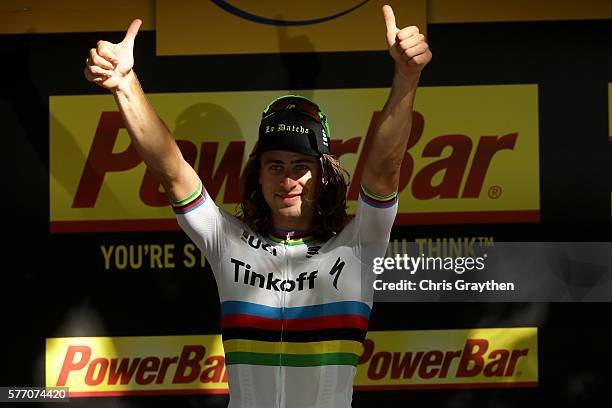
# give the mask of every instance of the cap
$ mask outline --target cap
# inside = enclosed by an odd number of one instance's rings
[[[284,150],[293,151],[317,157],[330,153],[329,144],[329,133],[325,116],[316,104],[304,97],[293,95],[287,95],[273,101],[263,112],[259,130],[259,137],[255,154],[260,154],[265,151],[272,150]],[[310,103],[308,113],[305,109],[304,102]],[[319,121],[312,117],[315,113],[319,116]],[[270,112],[270,107],[276,105],[276,109]],[[280,105],[277,103],[280,99],[284,103]],[[317,109],[313,114],[313,107]]]

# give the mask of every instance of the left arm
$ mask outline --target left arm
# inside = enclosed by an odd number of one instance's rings
[[[389,46],[389,51],[395,62],[395,73],[389,97],[382,110],[362,176],[361,182],[370,192],[383,197],[397,192],[400,171],[412,125],[413,102],[422,70],[432,58],[432,54],[423,36],[415,25],[401,29],[397,28],[394,15],[391,7],[384,5],[383,10],[387,31],[387,38]]]

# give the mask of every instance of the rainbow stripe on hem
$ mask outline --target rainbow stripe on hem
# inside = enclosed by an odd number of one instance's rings
[[[360,195],[363,201],[367,204],[374,207],[379,208],[387,208],[391,207],[396,204],[398,200],[397,196],[397,192],[392,193],[386,196],[381,196],[374,193],[366,189],[366,187],[361,184],[361,188]]]
[[[199,185],[196,191],[186,198],[178,201],[174,201],[171,203],[174,213],[183,215],[187,213],[196,209],[206,201],[207,195],[206,191],[200,181]]]

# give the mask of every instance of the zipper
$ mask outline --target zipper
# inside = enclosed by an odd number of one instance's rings
[[[283,364],[283,336],[285,329],[285,298],[284,283],[287,279],[287,271],[289,267],[289,253],[288,236],[285,236],[283,243],[283,254],[285,257],[285,266],[282,270],[282,278],[283,278],[281,290],[281,324],[280,339],[278,359],[279,367],[278,366],[279,376],[279,392],[277,402],[277,408],[284,408],[285,404],[285,368]]]
[[[279,368],[281,383],[279,407],[282,408],[286,407],[285,394],[285,367],[283,363],[284,345],[284,341],[285,311],[286,302],[284,285],[288,277],[288,273],[290,262],[290,245],[287,243],[290,237],[288,233],[283,243],[284,247],[284,252],[286,261],[282,276],[283,278],[281,290],[281,323],[280,346],[280,352],[279,359],[280,364]]]

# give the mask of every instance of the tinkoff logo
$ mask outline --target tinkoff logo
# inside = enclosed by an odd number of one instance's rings
[[[315,282],[318,272],[317,270],[309,272],[301,272],[296,279],[289,279],[283,280],[276,278],[273,272],[264,273],[259,273],[252,269],[250,264],[231,257],[230,261],[234,266],[234,282],[261,288],[269,291],[273,291],[277,292],[281,291],[286,292],[309,290],[315,288]]]

